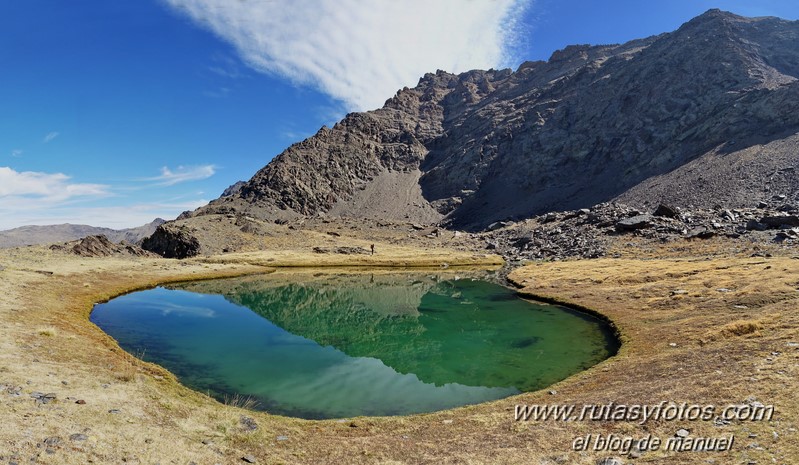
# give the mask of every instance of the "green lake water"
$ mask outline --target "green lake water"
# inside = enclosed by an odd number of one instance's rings
[[[606,324],[590,316],[556,306],[538,304],[518,298],[512,290],[479,279],[411,274],[383,275],[272,275],[191,283],[132,293],[95,306],[90,320],[116,339],[125,350],[161,365],[177,375],[184,384],[220,399],[236,394],[254,399],[259,409],[278,414],[306,418],[338,418],[365,415],[395,415],[428,412],[497,399],[545,387],[615,354],[617,346]]]

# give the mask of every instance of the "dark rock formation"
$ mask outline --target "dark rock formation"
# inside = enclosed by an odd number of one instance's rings
[[[197,238],[192,235],[186,228],[167,223],[158,227],[152,236],[145,239],[142,243],[142,248],[167,258],[176,258],[181,259],[195,256],[200,253],[200,244]]]
[[[553,54],[547,62],[526,62],[516,70],[477,70],[455,75],[441,71],[426,74],[414,89],[404,88],[376,111],[348,114],[342,121],[285,150],[235,192],[194,213],[240,211],[272,221],[282,215],[308,216],[332,212],[354,216],[386,212],[420,223],[443,221],[451,226],[474,230],[508,219],[519,220],[547,212],[579,209],[615,199],[637,208],[652,210],[660,201],[679,208],[745,207],[755,198],[768,199],[776,192],[791,202],[798,200],[799,180],[793,172],[799,160],[799,23],[773,18],[745,18],[713,9],[681,26],[677,31],[619,45],[570,46]],[[382,192],[386,193],[376,207],[368,203]]]
[[[619,231],[631,231],[651,227],[654,219],[653,215],[647,214],[637,215],[630,218],[626,218],[621,220],[616,223],[616,229]]]
[[[799,226],[799,216],[793,215],[775,215],[773,216],[766,216],[760,219],[760,223],[765,225],[771,228],[788,228],[795,227]]]
[[[789,228],[785,224],[792,216],[777,216],[775,209],[756,207],[727,210],[718,208],[686,210],[677,218],[650,215],[625,205],[614,203],[603,203],[592,207],[587,214],[581,211],[554,212],[529,219],[496,231],[482,233],[487,248],[502,255],[511,263],[517,263],[523,260],[556,260],[576,257],[583,258],[595,258],[608,255],[608,249],[613,238],[626,237],[646,238],[661,243],[691,239],[707,239],[718,236],[740,240],[750,244],[780,242],[790,245],[799,243],[799,228]],[[758,219],[776,217],[771,226],[761,223]],[[778,233],[766,230],[770,228],[783,228]]]
[[[232,196],[238,194],[241,190],[245,183],[244,181],[238,181],[224,190],[220,197],[227,197]]]
[[[96,236],[88,236],[80,240],[72,249],[75,254],[88,257],[107,256],[113,255],[117,248],[118,247],[102,235],[98,235]]]
[[[659,204],[655,211],[653,213],[654,216],[666,217],[671,218],[679,218],[679,212],[674,208],[663,204]]]
[[[317,247],[319,246],[313,248],[313,253],[326,254],[332,253],[349,255],[356,254],[363,254],[367,255],[371,252],[361,247],[346,247],[346,246],[330,248],[328,247]]]
[[[156,255],[149,252],[138,246],[129,244],[125,242],[117,243],[113,243],[105,235],[92,235],[81,239],[63,244],[55,244],[49,247],[53,251],[67,251],[83,257],[104,257],[117,255],[140,256],[148,257]]]

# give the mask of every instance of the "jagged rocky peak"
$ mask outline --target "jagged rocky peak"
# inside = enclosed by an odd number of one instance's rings
[[[714,8],[685,24],[674,33],[675,39],[690,50],[699,51],[704,45],[704,56],[716,57],[719,62],[732,69],[734,65],[742,65],[740,71],[748,72],[751,79],[769,86],[784,84],[795,80],[799,71],[799,63],[796,58],[796,45],[799,40],[799,21],[789,21],[774,17],[748,18],[719,10]],[[724,60],[726,54],[730,60]]]
[[[678,207],[682,198],[691,198],[694,206],[737,205],[748,199],[769,196],[771,174],[796,163],[789,140],[799,129],[799,23],[775,18],[747,18],[712,9],[672,32],[615,45],[572,45],[554,53],[548,61],[525,62],[515,70],[475,70],[455,75],[441,70],[423,76],[414,88],[402,88],[378,110],[348,114],[342,121],[285,150],[244,184],[239,192],[213,202],[198,213],[235,209],[268,219],[282,215],[312,215],[330,213],[351,216],[393,215],[413,221],[444,222],[460,228],[480,229],[498,220],[525,218],[553,210],[572,210],[623,197],[632,206],[658,203],[651,191],[667,192]],[[727,176],[725,189],[712,187],[707,178]],[[797,181],[786,181],[781,187],[789,197],[797,188]],[[702,172],[687,173],[685,167],[701,162]],[[729,173],[730,166],[748,167],[742,173]],[[646,183],[657,183],[658,189],[640,189]]]
[[[244,181],[238,181],[224,190],[220,197],[227,197],[232,196],[238,194],[241,190],[245,183]]]

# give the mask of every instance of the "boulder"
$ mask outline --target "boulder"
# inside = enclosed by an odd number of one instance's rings
[[[200,245],[198,239],[184,226],[178,226],[172,223],[167,223],[158,227],[152,236],[144,239],[142,243],[142,248],[167,258],[174,258],[181,259],[195,256],[200,253]]]
[[[616,230],[621,232],[638,230],[651,227],[654,219],[652,214],[643,214],[620,220],[616,224]]]
[[[673,218],[679,218],[679,212],[674,208],[670,206],[664,204],[660,204],[656,209],[653,214],[655,216]]]
[[[782,216],[766,216],[761,219],[760,223],[764,224],[771,229],[781,228],[782,226],[789,227],[795,227],[799,226],[799,216],[795,215],[784,215]]]
[[[693,230],[688,233],[687,239],[706,239],[711,238],[717,235],[716,232],[705,228],[702,228]]]
[[[746,225],[746,229],[750,231],[764,231],[769,228],[768,227],[768,226],[764,224],[753,219],[748,221]]]
[[[606,458],[600,459],[596,462],[597,464],[598,465],[623,465],[623,463],[620,459],[612,457],[608,457]]]
[[[361,247],[350,247],[346,246],[327,248],[329,247],[321,247],[317,246],[312,249],[314,253],[323,254],[329,254],[331,253],[348,255],[359,254],[367,255],[372,253],[370,251]]]
[[[96,235],[92,236],[87,236],[74,245],[72,249],[75,254],[80,256],[91,257],[109,256],[118,251],[118,246],[113,243],[103,235]]]

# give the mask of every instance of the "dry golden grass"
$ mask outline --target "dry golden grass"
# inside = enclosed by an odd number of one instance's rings
[[[510,275],[525,293],[581,306],[608,316],[617,326],[624,344],[619,355],[546,390],[489,403],[426,415],[386,418],[357,418],[344,422],[289,419],[241,409],[247,399],[231,400],[227,406],[179,384],[172,374],[123,352],[114,341],[87,320],[93,304],[123,293],[163,283],[266,272],[262,265],[320,265],[320,256],[305,248],[181,261],[145,259],[82,259],[54,253],[43,247],[0,251],[0,353],[0,401],[0,462],[8,461],[68,464],[103,463],[239,463],[242,456],[252,454],[260,464],[295,463],[559,463],[592,464],[608,454],[570,452],[571,440],[579,435],[605,433],[669,436],[683,426],[699,437],[735,433],[736,445],[731,453],[648,453],[634,463],[799,463],[797,388],[799,352],[794,344],[799,342],[799,261],[788,258],[634,259],[556,262],[530,265]],[[515,404],[574,403],[579,405],[604,403],[655,404],[662,400],[693,403],[740,403],[748,399],[776,405],[776,417],[770,422],[736,422],[719,428],[708,422],[654,422],[643,425],[623,422],[516,422],[512,416]],[[449,265],[488,263],[497,259],[464,252],[430,251],[382,245],[377,249],[397,257],[382,264],[421,263],[438,266],[444,258]],[[58,399],[42,406],[29,396],[32,391],[56,393]],[[339,256],[324,265],[374,265]],[[240,423],[242,414],[253,418],[259,427],[251,432]],[[43,440],[51,437],[62,438],[49,454]],[[68,439],[75,433],[86,434],[86,442]],[[21,396],[8,395],[8,387],[20,389]],[[53,328],[52,335],[41,335],[41,328]]]
[[[736,422],[719,428],[711,422],[660,422],[643,427],[626,423],[579,425],[587,432],[609,431],[639,436],[650,433],[665,438],[673,435],[678,428],[687,428],[696,436],[717,437],[723,434],[735,434],[735,448],[729,453],[699,453],[645,454],[641,461],[659,463],[701,463],[709,459],[722,463],[799,463],[799,450],[796,430],[799,417],[796,400],[799,352],[795,344],[799,341],[799,295],[796,276],[799,272],[799,260],[786,257],[770,258],[704,258],[676,259],[576,261],[525,267],[512,273],[511,278],[523,287],[522,292],[589,307],[610,318],[616,325],[625,344],[617,357],[562,383],[557,396],[579,404],[606,401],[631,404],[656,403],[662,400],[715,405],[739,404],[753,400],[775,406],[776,416],[771,422]],[[560,449],[568,449],[567,436],[559,441]],[[569,460],[577,461],[576,453]]]
[[[56,335],[57,331],[55,327],[51,326],[44,326],[36,329],[36,331],[39,335],[52,337]]]
[[[741,336],[753,334],[754,335],[759,335],[759,331],[764,328],[762,324],[759,320],[737,320],[723,326],[718,333],[723,337]]]
[[[225,394],[224,403],[227,406],[249,410],[255,409],[258,405],[258,401],[249,396],[244,396],[237,394],[230,396]]]
[[[314,253],[310,247],[304,250],[280,250],[233,253],[201,258],[204,263],[215,264],[245,264],[270,267],[335,267],[339,268],[358,267],[375,267],[446,268],[453,265],[464,266],[500,266],[504,261],[497,255],[439,249],[421,250],[417,248],[392,245],[379,245],[376,255],[362,254]]]

